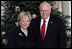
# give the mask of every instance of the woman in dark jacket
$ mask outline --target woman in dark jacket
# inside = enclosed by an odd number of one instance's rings
[[[18,21],[19,27],[15,28],[17,29],[11,33],[10,34],[8,39],[8,43],[7,48],[33,48],[35,43],[34,40],[34,36],[32,32],[29,27],[31,19],[31,15],[29,13],[22,11],[24,12],[19,13],[18,17]]]

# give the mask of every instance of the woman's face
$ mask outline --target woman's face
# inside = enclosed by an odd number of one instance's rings
[[[20,27],[24,28],[22,29],[27,29],[29,27],[30,23],[29,17],[27,16],[22,18],[21,18],[19,22]]]

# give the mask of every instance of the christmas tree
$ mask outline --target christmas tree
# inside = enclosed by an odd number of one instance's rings
[[[41,2],[44,2],[42,1],[1,1],[1,7],[5,8],[2,10],[4,11],[2,15],[2,11],[1,14],[1,47],[4,48],[6,47],[7,43],[7,39],[10,32],[11,32],[18,26],[17,21],[17,17],[19,13],[19,12],[23,11],[27,11],[31,13],[33,19],[34,18],[39,16],[39,6]],[[71,31],[71,28],[65,24],[67,24],[69,23],[65,20],[68,18],[70,18],[70,16],[66,16],[61,12],[57,9],[59,8],[53,9],[55,8],[52,8],[52,12],[51,15],[56,16],[60,16],[64,21],[66,31]],[[66,41],[67,39],[67,48],[71,48],[71,33],[70,35],[66,34],[67,38]],[[46,1],[49,2],[51,5],[52,7],[54,5],[54,1]]]

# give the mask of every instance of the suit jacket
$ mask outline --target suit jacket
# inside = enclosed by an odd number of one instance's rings
[[[31,27],[35,36],[36,42],[36,48],[65,48],[66,46],[66,36],[63,22],[61,18],[53,16],[50,16],[49,22],[48,25],[46,32],[46,34],[44,39],[43,41],[40,33],[40,25],[41,17],[39,17],[35,19],[33,19],[31,23]]]
[[[33,48],[34,46],[34,37],[31,30],[28,29],[28,36],[26,37],[24,33],[21,31],[19,27],[17,28],[16,29],[16,30],[10,33],[8,39],[7,49],[8,48]]]

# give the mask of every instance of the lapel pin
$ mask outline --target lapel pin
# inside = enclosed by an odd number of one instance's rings
[[[24,36],[20,33],[19,34],[20,36]]]
[[[52,20],[51,23],[53,23]]]

